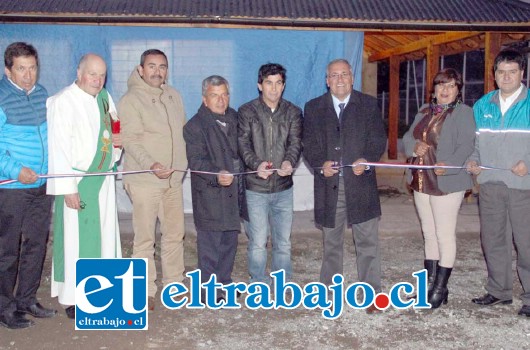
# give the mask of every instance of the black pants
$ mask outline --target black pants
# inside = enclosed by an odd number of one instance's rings
[[[21,307],[28,306],[37,302],[36,293],[39,286],[46,252],[46,248],[49,231],[51,208],[53,197],[46,195],[46,185],[37,188],[25,189],[0,189],[0,313],[16,310],[17,306]],[[18,286],[15,294],[15,287],[18,277]]]
[[[207,282],[210,278],[212,274],[216,274],[218,283],[227,284],[232,282],[231,276],[233,269],[238,242],[238,235],[239,231],[205,231],[197,230],[198,267],[201,271],[201,282]]]

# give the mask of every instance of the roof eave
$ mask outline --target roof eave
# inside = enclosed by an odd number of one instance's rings
[[[39,23],[72,24],[117,25],[174,25],[178,26],[187,25],[194,27],[219,27],[225,26],[234,27],[262,27],[287,28],[305,30],[317,29],[338,30],[400,30],[423,31],[477,31],[500,32],[530,32],[530,22],[522,23],[476,23],[436,22],[373,21],[338,19],[302,19],[280,18],[224,17],[219,16],[209,17],[148,16],[108,15],[86,14],[50,14],[28,13],[2,13],[0,17],[0,23]]]

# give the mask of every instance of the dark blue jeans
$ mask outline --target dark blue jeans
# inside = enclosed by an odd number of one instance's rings
[[[16,310],[17,306],[22,307],[31,305],[37,302],[36,295],[40,282],[45,255],[50,223],[52,196],[46,195],[46,184],[38,188],[24,189],[0,189],[0,313]],[[15,294],[15,287],[18,277],[18,285]]]

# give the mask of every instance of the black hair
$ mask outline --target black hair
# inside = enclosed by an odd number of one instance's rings
[[[263,81],[266,77],[279,74],[282,78],[283,83],[285,84],[286,80],[286,70],[282,65],[274,63],[269,63],[262,65],[259,70],[258,77],[258,84],[262,84]]]
[[[38,66],[38,54],[36,49],[30,44],[23,42],[14,42],[7,47],[4,54],[4,64],[6,68],[10,70],[13,66],[15,58],[23,56],[30,56],[35,57]]]

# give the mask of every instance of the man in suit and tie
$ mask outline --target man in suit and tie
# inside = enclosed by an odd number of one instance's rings
[[[381,212],[375,170],[358,163],[379,161],[386,147],[386,136],[376,99],[372,97],[353,90],[353,74],[351,66],[346,59],[335,59],[328,64],[326,81],[329,92],[308,102],[305,106],[303,132],[303,156],[314,170],[314,190],[315,222],[323,228],[323,258],[320,277],[320,282],[331,286],[333,275],[343,273],[343,246],[345,225],[352,226],[359,281],[369,283],[377,293],[381,291],[381,275],[378,225]],[[380,311],[372,304],[366,311],[369,313]]]

